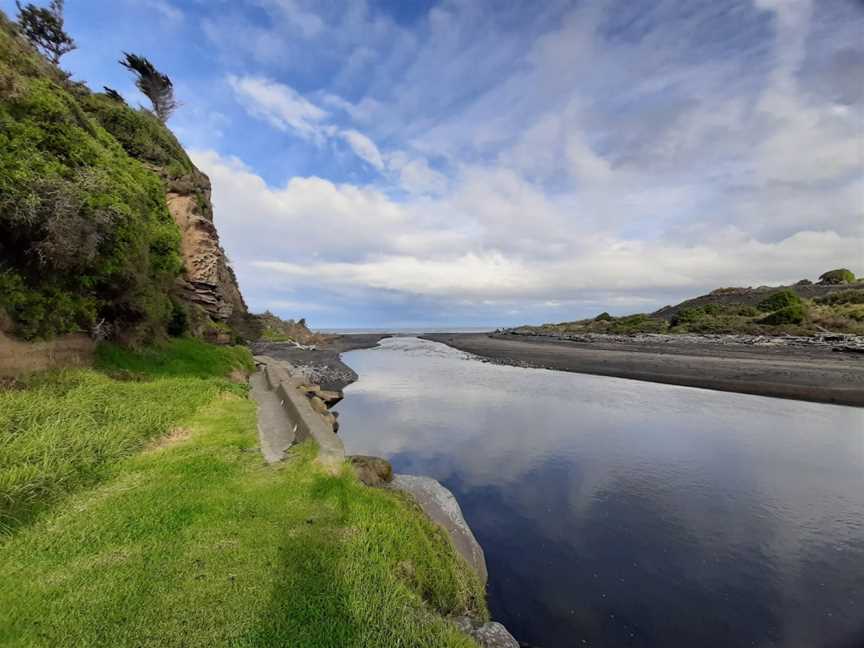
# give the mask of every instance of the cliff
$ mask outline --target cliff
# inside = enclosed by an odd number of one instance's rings
[[[47,339],[75,332],[134,343],[182,332],[226,341],[238,336],[255,338],[256,324],[249,314],[221,244],[213,217],[209,179],[195,167],[171,131],[146,109],[133,109],[115,96],[93,92],[41,57],[17,31],[16,26],[0,13],[0,304],[2,328],[19,339]]]

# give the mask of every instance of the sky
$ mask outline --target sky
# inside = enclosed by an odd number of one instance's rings
[[[860,0],[523,0],[326,0],[67,0],[67,29],[80,46],[61,65],[93,88],[114,87],[134,105],[147,103],[117,60],[123,50],[145,55],[172,78],[181,107],[169,122],[197,165],[212,178],[216,225],[250,308],[308,320],[313,327],[497,326],[571,320],[599,313],[645,312],[723,286],[790,283],[842,265],[864,275],[864,3]],[[14,1],[0,0],[0,9],[13,16]]]

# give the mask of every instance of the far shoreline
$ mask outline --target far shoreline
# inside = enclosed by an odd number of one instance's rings
[[[493,363],[630,379],[738,393],[859,407],[864,407],[864,354],[793,348],[775,349],[737,345],[693,344],[682,345],[667,342],[664,346],[619,343],[584,343],[554,339],[532,338],[527,339],[512,335],[487,333],[427,333],[418,337],[471,353]]]

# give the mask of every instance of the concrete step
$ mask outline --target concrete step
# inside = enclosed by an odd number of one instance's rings
[[[285,451],[295,442],[296,430],[286,411],[282,406],[281,399],[269,386],[263,371],[259,369],[250,377],[251,395],[258,405],[258,418],[259,444],[263,456],[268,463],[273,463],[283,460]]]

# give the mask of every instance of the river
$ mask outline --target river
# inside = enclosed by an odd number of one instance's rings
[[[486,555],[490,576],[488,590],[491,613],[521,640],[545,648],[578,646],[852,648],[864,647],[864,410],[603,377],[493,365],[437,343],[402,337],[384,340],[378,348],[345,353],[342,359],[360,375],[339,406],[342,437],[349,453],[385,456],[398,472],[433,476],[454,492]]]

